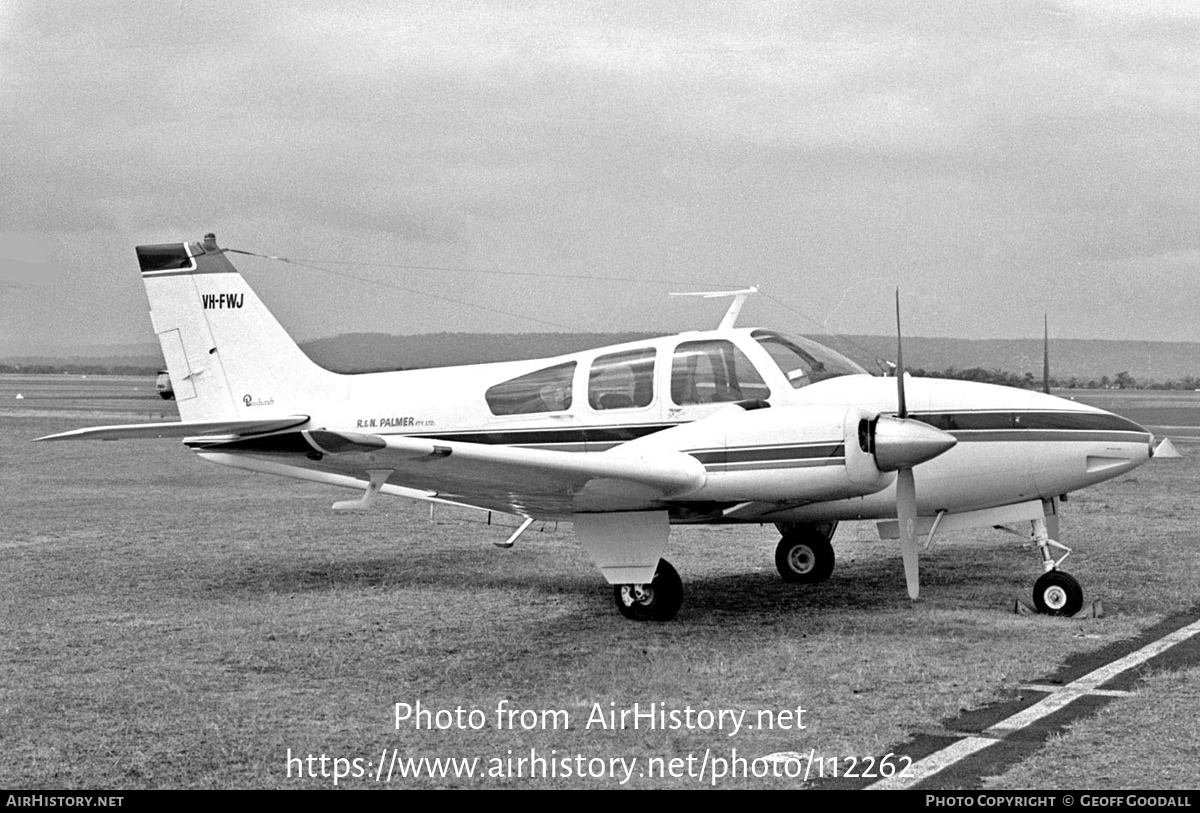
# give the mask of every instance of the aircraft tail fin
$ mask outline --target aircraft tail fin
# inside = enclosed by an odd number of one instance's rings
[[[345,399],[349,390],[344,377],[323,369],[310,360],[268,310],[209,234],[202,243],[179,243],[139,246],[136,251],[151,310],[152,322],[163,351],[182,421],[247,420],[307,412],[313,401]]]

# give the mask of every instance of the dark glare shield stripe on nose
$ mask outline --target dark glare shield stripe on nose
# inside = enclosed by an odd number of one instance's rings
[[[945,431],[998,430],[1046,430],[1079,431],[1133,432],[1145,435],[1149,431],[1135,422],[1114,414],[1073,411],[965,411],[961,412],[934,412],[910,413],[910,417]]]

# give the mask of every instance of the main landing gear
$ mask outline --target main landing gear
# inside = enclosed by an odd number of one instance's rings
[[[828,579],[834,569],[835,555],[830,540],[836,528],[836,523],[807,524],[803,523],[782,523],[777,526],[782,535],[775,552],[775,564],[784,581],[796,583],[819,583]]]
[[[614,596],[619,611],[628,619],[640,621],[668,621],[674,618],[681,607],[683,596],[682,582],[677,572],[667,560],[660,559],[653,580],[648,584],[614,584]]]

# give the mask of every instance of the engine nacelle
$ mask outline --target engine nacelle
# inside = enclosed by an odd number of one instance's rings
[[[691,452],[705,465],[708,475],[705,487],[697,497],[719,501],[774,501],[790,503],[842,499],[878,492],[893,482],[895,474],[880,469],[871,450],[874,413],[858,408],[788,406],[721,415],[724,438],[723,447]]]
[[[850,498],[879,492],[895,481],[895,471],[934,457],[955,444],[954,437],[929,425],[857,407],[811,406],[756,407],[736,405],[694,423],[681,425],[628,443],[623,449],[668,449],[689,454],[703,464],[706,474],[704,486],[686,495],[688,501],[805,503]]]
[[[685,496],[689,500],[724,502],[805,502],[841,499],[874,493],[890,486],[896,475],[880,467],[875,457],[876,429],[881,418],[873,411],[855,407],[793,406],[750,408],[734,405],[705,419],[650,435],[627,444],[625,448],[664,448],[692,455],[706,468],[705,486]]]

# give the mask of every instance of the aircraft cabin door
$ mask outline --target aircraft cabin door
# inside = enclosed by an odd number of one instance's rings
[[[663,429],[663,396],[658,385],[658,350],[654,345],[599,354],[586,365],[586,375],[581,377],[579,386],[586,424],[586,447],[589,452],[604,451],[623,443]]]

